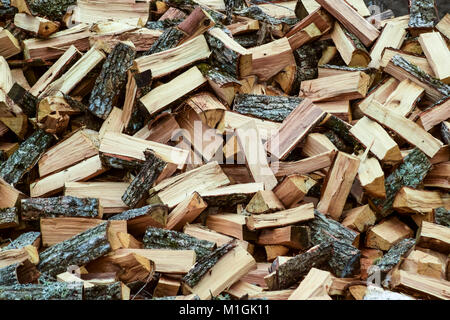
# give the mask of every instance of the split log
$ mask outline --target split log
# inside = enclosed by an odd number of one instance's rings
[[[41,130],[37,130],[25,141],[20,146],[18,150],[8,158],[9,159],[0,165],[0,176],[8,183],[14,185],[18,183],[26,173],[30,171],[53,141],[53,136]]]
[[[212,230],[240,240],[252,241],[257,239],[257,233],[249,230],[246,225],[246,216],[242,215],[234,214],[212,214],[207,216],[206,223],[207,227]]]
[[[15,249],[13,248],[7,248],[1,251],[0,252],[0,269],[10,265],[25,262],[23,261],[29,260],[33,265],[37,265],[40,260],[39,254],[36,247],[32,245],[27,245],[22,248]]]
[[[281,211],[275,213],[259,215],[251,215],[247,221],[247,225],[250,230],[257,230],[267,228],[281,227],[314,219],[314,207],[312,203],[307,203],[298,207]]]
[[[12,100],[22,109],[23,113],[30,117],[34,117],[36,115],[38,102],[36,97],[31,94],[24,88],[16,82],[11,88],[8,93],[9,98]]]
[[[264,190],[264,184],[260,182],[256,183],[252,182],[253,183],[240,183],[232,185],[201,191],[200,194],[209,206],[224,207],[232,208],[239,204],[247,203],[256,193]]]
[[[339,151],[324,182],[323,189],[320,201],[317,207],[318,210],[331,216],[334,220],[339,220],[341,215],[347,198],[350,192],[351,187],[358,171],[360,162],[358,158]]]
[[[416,242],[415,239],[410,238],[408,239],[404,239],[399,242],[393,246],[384,254],[382,258],[378,259],[374,264],[382,274],[384,276],[391,270],[399,264],[404,256],[413,248]],[[369,268],[369,275],[373,274]],[[375,270],[377,269],[372,269]]]
[[[425,187],[435,187],[445,189],[447,190],[450,189],[449,173],[450,171],[450,162],[448,161],[435,165],[432,169],[427,175],[424,180],[423,183]]]
[[[180,280],[172,279],[171,278],[162,276],[158,281],[158,284],[157,284],[153,294],[154,297],[176,296],[181,286]]]
[[[360,164],[358,170],[358,178],[361,185],[367,194],[373,197],[379,198],[383,198],[386,196],[385,183],[384,173],[379,162],[376,158],[366,158],[364,161],[360,156]]]
[[[326,271],[320,270],[313,267],[308,273],[294,292],[289,296],[288,300],[308,300],[311,298],[320,296],[327,295],[332,283],[332,277],[330,273]]]
[[[437,279],[446,279],[446,273],[445,275],[447,257],[443,254],[438,252],[427,249],[417,248],[416,250],[412,250],[404,259],[403,263],[401,265],[400,269],[405,271],[414,273],[430,277]]]
[[[250,295],[259,294],[263,292],[263,289],[253,284],[249,283],[245,281],[239,280],[230,287],[225,292],[233,297],[233,298],[240,299],[250,298]]]
[[[358,38],[339,23],[335,22],[333,31],[331,33],[331,37],[336,47],[342,58],[347,65],[351,67],[367,67],[371,61],[371,58],[367,50]]]
[[[450,211],[447,209],[442,207],[440,208],[434,209],[433,211],[435,218],[435,223],[441,225],[445,226],[450,227]]]
[[[127,210],[119,214],[112,216],[107,220],[125,220],[127,223],[127,228],[130,233],[137,236],[144,234],[148,227],[153,227],[162,228],[166,225],[168,210],[167,206],[155,204],[156,205],[150,205],[139,208]]]
[[[336,240],[357,246],[359,242],[359,233],[353,230],[342,225],[338,222],[332,219],[328,218],[320,212],[315,211],[315,218],[307,224],[311,229],[311,236],[312,244],[316,245],[320,243],[332,240]]]
[[[435,28],[441,33],[448,39],[450,39],[450,13],[447,13],[440,21],[440,22],[436,24]]]
[[[294,174],[286,176],[280,184],[274,189],[274,193],[285,207],[289,208],[294,205],[300,202],[305,197],[308,192],[317,182],[313,179],[304,175]]]
[[[20,226],[19,225],[19,219],[18,212],[17,208],[13,207],[10,208],[0,209],[0,229],[12,228]]]
[[[286,209],[285,208],[276,195],[273,191],[264,190],[262,191],[258,191],[248,203],[245,209],[248,213],[253,214],[261,214],[270,213],[282,210]]]
[[[216,128],[222,124],[225,112],[227,109],[214,95],[208,92],[202,92],[195,95],[186,100],[186,104],[194,110],[204,124],[211,128]]]
[[[181,41],[182,44],[189,40],[202,34],[209,29],[215,26],[216,23],[209,13],[206,10],[199,6],[194,9],[177,27],[180,30],[185,34],[184,38]]]
[[[18,40],[13,36],[9,30],[0,27],[0,45],[1,43],[0,55],[4,57],[6,59],[16,55],[22,52],[22,50]]]
[[[148,227],[144,235],[143,242],[145,249],[162,249],[183,250],[194,250],[199,258],[206,256],[214,249],[216,244],[205,240],[200,240],[180,232],[161,229],[158,228]]]
[[[102,218],[103,214],[103,211],[98,199],[92,198],[79,198],[68,196],[61,196],[63,197],[45,198],[30,198],[21,200],[21,218],[25,221],[38,220],[43,217],[47,218],[60,217],[77,217]]]
[[[324,153],[301,160],[292,162],[282,162],[280,161],[271,163],[271,167],[276,177],[280,177],[287,176],[293,174],[307,174],[330,166],[331,165],[336,154],[336,151],[332,150]]]
[[[302,99],[295,97],[274,96],[250,94],[237,94],[234,99],[233,110],[241,114],[257,117],[261,119],[279,122],[284,121],[288,116],[302,101]]]
[[[285,159],[295,146],[303,140],[309,132],[311,130],[322,121],[326,114],[323,110],[313,104],[311,100],[305,98],[290,114],[283,122],[276,135],[272,136],[265,144],[266,150],[279,159]],[[303,124],[299,127],[299,123]]]
[[[450,84],[450,68],[443,61],[450,59],[450,52],[444,40],[441,35],[437,32],[433,32],[429,33],[424,33],[420,34],[419,39],[422,48],[432,68],[437,79],[447,84]]]
[[[251,121],[254,121],[262,140],[266,140],[272,135],[274,134],[276,130],[280,127],[280,123],[260,119],[248,116],[243,115],[235,112],[229,111],[225,111],[223,122],[224,128],[228,129],[233,131]]]
[[[69,265],[84,265],[98,258],[111,251],[111,246],[108,240],[108,233],[109,223],[105,222],[74,237],[52,246],[44,251],[40,255],[40,262],[38,266],[39,271],[43,274],[42,276],[52,279],[58,274],[65,271]]]
[[[434,279],[430,277],[414,274],[402,270],[398,270],[393,273],[391,282],[390,283],[390,288],[394,289],[399,290],[423,297],[428,299],[432,298],[436,298],[446,300],[450,299],[447,289],[449,287],[450,283],[449,281],[441,280]]]
[[[402,187],[396,195],[393,203],[393,207],[395,211],[406,213],[419,213],[421,214],[432,213],[434,209],[444,206],[443,200],[438,192],[432,191],[417,190],[412,188],[406,187]]]
[[[413,36],[417,36],[421,33],[429,31],[433,28],[438,18],[436,4],[435,0],[411,0],[409,3],[409,8],[410,18],[408,23],[409,31]]]
[[[416,66],[422,70],[422,71],[431,76],[434,76],[434,73],[427,59],[422,56],[417,54],[391,48],[384,48],[380,62],[380,67],[386,68],[394,56],[398,55],[403,58],[410,63]]]
[[[14,23],[17,27],[30,32],[40,37],[45,38],[58,31],[59,27],[59,23],[48,20],[44,18],[31,16],[27,14],[23,13],[17,13],[14,18]]]
[[[420,118],[416,121],[420,125],[427,131],[429,131],[435,126],[442,122],[443,123],[449,118],[448,111],[450,108],[450,98],[446,98],[437,102],[437,103],[421,112],[418,116]],[[447,140],[445,144],[448,144]],[[444,134],[441,136],[445,136]],[[445,124],[441,125],[444,126]]]
[[[448,255],[450,252],[450,232],[449,228],[444,226],[432,223],[425,221],[423,221],[417,236],[417,246],[424,248],[428,248],[442,253]]]
[[[425,91],[424,89],[408,79],[403,80],[397,87],[389,96],[384,104],[385,107],[405,117],[407,117],[412,113]]]
[[[400,221],[397,217],[393,217],[378,224],[367,231],[366,243],[366,247],[378,249],[385,251],[389,250],[393,246],[402,240],[413,236],[413,232],[407,225]]]
[[[39,277],[39,273],[36,268],[34,264],[33,264],[28,260],[23,261],[23,262],[10,265],[6,267],[0,269],[0,286],[9,286],[23,284],[32,283],[36,283]]]
[[[4,251],[12,249],[21,249],[28,246],[34,246],[35,248],[39,248],[40,246],[40,236],[41,236],[40,232],[36,232],[30,231],[31,232],[27,232],[23,233],[9,244],[7,246],[3,247],[2,247],[0,251]]]
[[[354,230],[360,232],[365,232],[370,226],[374,225],[376,221],[376,217],[374,213],[370,208],[368,204],[363,206],[359,207],[344,212],[343,217],[342,225],[346,227]]]
[[[83,294],[83,285],[80,283],[70,283],[54,282],[56,283],[36,284],[19,284],[11,286],[0,286],[0,300],[82,300]]]
[[[236,22],[233,23],[229,25],[227,25],[227,29],[230,31],[233,36],[251,33],[259,30],[260,26],[258,21],[253,19],[243,17],[239,17]]]
[[[263,229],[261,233],[258,238],[257,243],[260,245],[280,245],[295,249],[305,250],[310,247],[310,231],[308,227],[304,226],[289,226],[285,227],[271,229]]]
[[[101,285],[96,285],[92,287],[88,288],[84,288],[83,293],[83,299],[86,300],[130,300],[130,289],[123,283],[118,281],[111,284]]]

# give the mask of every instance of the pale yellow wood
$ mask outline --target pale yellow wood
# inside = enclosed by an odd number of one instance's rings
[[[332,284],[332,277],[330,272],[325,271],[315,268],[311,268],[311,269],[294,292],[289,296],[288,300],[306,300],[313,297],[318,296],[328,295],[328,292]]]
[[[314,205],[311,203],[307,203],[297,207],[281,211],[275,213],[259,215],[252,215],[248,218],[247,223],[247,227],[251,230],[257,230],[267,228],[281,227],[284,226],[310,220],[314,218]]]
[[[446,13],[446,14],[439,23],[435,26],[437,30],[441,32],[449,41],[450,39],[450,13]]]
[[[111,132],[120,133],[122,132],[124,128],[124,124],[122,121],[123,110],[116,107],[113,107],[112,111],[110,113],[103,123],[99,131],[99,139],[102,140],[106,132]]]
[[[379,249],[385,251],[389,250],[391,247],[403,239],[412,237],[414,233],[406,224],[402,222],[396,217],[392,217],[384,221],[369,229],[366,236],[366,246],[370,248]]]
[[[450,61],[450,51],[443,37],[437,32],[432,32],[428,33],[424,33],[420,34],[419,38],[419,42],[430,65],[437,79],[441,80],[445,83],[450,84],[450,64],[447,62]]]
[[[11,32],[6,29],[1,28],[0,26],[0,56],[2,56],[7,59],[21,52],[22,51],[19,42],[11,33]]]
[[[432,76],[436,76],[435,75],[427,59],[424,57],[411,54],[399,50],[395,50],[390,48],[386,48],[383,52],[380,64],[381,67],[385,68],[393,57],[396,55],[398,55],[402,57],[409,62],[417,66],[422,70]]]
[[[412,213],[419,213],[423,214],[430,213],[436,208],[442,207],[444,206],[444,202],[440,195],[440,193],[435,191],[429,191],[413,189],[414,188],[403,187],[397,194],[394,200],[393,205],[394,210],[401,212]]]
[[[416,106],[416,104],[425,92],[425,89],[408,79],[404,79],[406,80],[401,81],[395,90],[389,96],[384,104],[385,107],[405,117],[409,116],[412,112]]]

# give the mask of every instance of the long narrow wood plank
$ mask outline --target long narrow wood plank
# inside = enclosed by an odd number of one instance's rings
[[[320,154],[297,161],[291,162],[287,162],[279,161],[271,163],[271,167],[276,177],[280,177],[287,176],[293,174],[304,174],[311,173],[318,170],[331,166],[336,153],[335,149],[331,151],[325,152]]]

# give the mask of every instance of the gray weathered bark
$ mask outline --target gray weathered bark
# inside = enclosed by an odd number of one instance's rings
[[[52,282],[54,283],[42,284],[23,284],[8,286],[0,286],[0,300],[82,300],[83,290],[83,283],[78,283]]]

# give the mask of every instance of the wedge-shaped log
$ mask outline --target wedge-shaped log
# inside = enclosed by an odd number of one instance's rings
[[[409,252],[411,248],[413,248],[416,242],[414,238],[408,238],[402,240],[393,246],[379,259],[374,263],[374,266],[377,266],[384,276],[391,270],[395,267],[398,266],[404,256]],[[373,274],[369,269],[369,274],[371,275]]]
[[[331,37],[337,49],[345,63],[349,66],[354,67],[367,67],[371,60],[371,58],[367,50],[361,42],[355,35],[350,32],[338,22],[335,22],[333,31],[331,33]]]
[[[259,215],[252,215],[248,218],[247,223],[247,227],[251,230],[257,230],[267,228],[282,227],[288,225],[306,221],[314,219],[314,207],[312,203],[308,203],[298,207],[277,212],[276,213]]]
[[[0,45],[1,43],[0,55],[4,57],[6,59],[18,54],[22,51],[21,48],[20,44],[16,37],[8,30],[3,28],[0,28]]]
[[[204,199],[210,206],[227,207],[233,207],[238,204],[247,203],[256,193],[264,190],[264,184],[261,182],[256,182],[254,183],[240,183],[232,185],[201,191],[200,194]]]
[[[370,208],[368,204],[363,206],[354,208],[345,212],[344,211],[342,225],[346,227],[354,230],[359,232],[363,232],[367,231],[368,227],[374,225],[376,221],[376,216],[374,212]]]
[[[271,167],[274,172],[276,177],[281,177],[290,175],[295,174],[304,174],[311,173],[318,170],[329,167],[331,165],[336,154],[335,150],[326,152],[310,157],[306,158],[302,160],[291,162],[284,162],[280,161],[271,163]]]
[[[370,46],[379,36],[379,31],[361,16],[350,4],[343,0],[334,1],[330,0],[318,0],[317,2],[326,10],[332,15],[341,23],[351,32],[355,34],[361,41],[365,46]]]
[[[37,284],[20,284],[9,286],[0,286],[0,300],[72,300],[83,300],[83,287],[82,283],[73,283],[53,282],[55,283]]]
[[[447,255],[450,253],[450,228],[440,225],[428,222],[427,221],[423,221],[417,237],[417,246],[424,248],[428,248],[432,250],[440,252]]]
[[[182,229],[185,225],[192,222],[205,210],[208,205],[201,197],[198,192],[193,192],[191,196],[187,198],[176,206],[170,213],[167,218],[167,224],[165,228],[178,231]]]
[[[3,251],[13,249],[21,249],[27,246],[34,246],[36,249],[40,247],[40,236],[41,236],[40,232],[39,232],[29,231],[31,232],[27,232],[23,233],[9,244],[3,247],[2,247],[0,251]]]
[[[431,76],[434,76],[434,73],[428,61],[425,57],[412,53],[405,51],[400,50],[391,48],[385,48],[383,51],[380,63],[380,67],[386,68],[387,66],[394,56],[398,55],[400,56],[410,63],[420,68],[422,71]]]
[[[383,198],[386,196],[385,185],[384,173],[379,162],[376,158],[367,158],[361,161],[358,170],[358,178],[361,185],[367,194],[371,196],[379,198]]]
[[[17,27],[30,32],[40,37],[45,38],[58,31],[59,27],[59,22],[54,22],[44,18],[32,16],[24,13],[17,13],[14,18],[14,23]]]
[[[127,221],[127,228],[130,233],[137,236],[144,234],[148,227],[156,227],[161,228],[165,227],[167,219],[168,210],[167,206],[163,205],[156,204],[145,206],[140,208],[127,210],[119,214],[112,216],[107,220],[123,220]]]
[[[358,158],[339,151],[327,176],[323,186],[323,192],[319,203],[317,207],[318,210],[329,215],[334,219],[339,220],[341,215],[352,185],[358,171],[360,161]]]
[[[63,197],[43,198],[34,198],[22,199],[20,204],[21,206],[21,217],[23,221],[38,220],[44,217],[50,218],[57,217],[77,217],[102,218],[103,214],[103,210],[98,199],[92,198],[80,198],[68,196],[61,196]]]
[[[436,24],[435,28],[440,32],[448,39],[450,39],[450,13],[447,13],[440,21],[438,24]]]
[[[257,235],[255,232],[249,231],[246,225],[246,217],[242,215],[232,214],[214,214],[208,216],[206,220],[206,226],[210,229],[217,232],[230,236],[237,239],[244,240],[257,240]]]
[[[288,208],[294,205],[302,200],[308,192],[317,182],[313,179],[304,175],[295,174],[285,177],[284,179],[274,190],[275,194],[284,206]]]
[[[393,217],[378,224],[367,231],[366,246],[370,248],[379,249],[385,251],[389,250],[392,246],[396,244],[400,241],[407,238],[411,238],[413,236],[413,232],[407,225],[400,221],[397,217]]]
[[[327,295],[332,283],[332,276],[330,272],[324,271],[316,268],[312,268],[308,273],[294,292],[289,296],[288,300],[309,300],[310,298],[319,297]]]
[[[245,210],[252,214],[258,214],[269,213],[284,210],[285,208],[276,195],[273,191],[264,190],[262,191],[258,191],[253,197],[247,205]]]
[[[435,126],[442,122],[443,123],[449,118],[450,104],[450,98],[446,98],[438,102],[429,108],[428,108],[419,114],[417,122],[420,125],[427,131],[431,130]],[[444,140],[447,145],[449,142]],[[442,136],[446,136],[443,133]],[[444,126],[445,124],[441,125]]]
[[[450,285],[450,282],[445,280],[440,280],[434,279],[430,277],[410,273],[403,270],[397,270],[393,273],[390,287],[397,290],[401,290],[405,292],[409,292],[420,296],[426,298],[432,297],[444,300],[450,299],[447,289]]]
[[[297,144],[301,142],[312,129],[322,121],[326,114],[323,110],[313,104],[312,100],[306,99],[298,106],[297,106],[283,122],[277,133],[268,140],[265,145],[267,151],[280,160],[285,159]]]
[[[434,209],[444,206],[444,202],[440,195],[440,193],[435,191],[431,191],[419,190],[408,187],[403,187],[397,194],[394,200],[393,205],[394,210],[399,212],[410,213],[419,213],[421,214],[432,213]]]
[[[21,108],[23,113],[30,117],[34,117],[36,114],[38,102],[36,97],[31,94],[16,81],[11,88],[8,93],[9,98]]]
[[[403,80],[397,87],[389,96],[384,104],[385,107],[405,117],[407,117],[412,113],[415,108],[417,103],[423,95],[425,91],[422,87],[413,82],[408,79]]]
[[[299,249],[304,250],[310,247],[310,231],[308,227],[304,226],[287,226],[279,228],[271,229],[263,229],[261,233],[258,238],[257,243],[261,245],[280,245],[295,249]]]
[[[0,229],[12,228],[20,226],[19,225],[19,219],[18,212],[17,208],[13,207],[10,208],[0,209]]]

